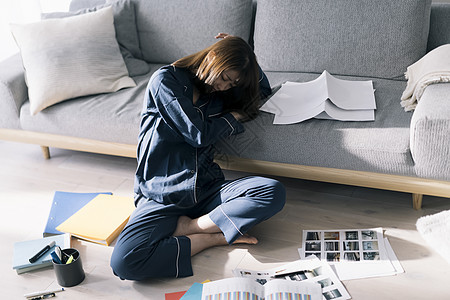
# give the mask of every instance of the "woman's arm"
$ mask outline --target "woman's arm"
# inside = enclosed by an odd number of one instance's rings
[[[245,131],[243,127],[232,114],[228,113],[217,117],[202,119],[201,115],[194,106],[192,99],[184,94],[185,87],[166,69],[153,76],[150,82],[148,92],[153,99],[158,111],[163,119],[173,130],[178,135],[183,138],[186,142],[195,147],[203,147],[214,143],[222,138]]]

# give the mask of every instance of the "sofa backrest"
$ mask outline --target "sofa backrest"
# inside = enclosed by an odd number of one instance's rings
[[[76,11],[88,8],[96,7],[94,6],[105,4],[107,0],[72,0],[70,3],[69,11],[75,12]]]
[[[150,63],[171,63],[180,58],[189,55],[205,48],[217,41],[213,38],[220,32],[228,33],[249,40],[252,23],[252,0],[118,0],[120,1],[130,1],[134,4],[137,32],[143,59]],[[78,10],[99,5],[117,0],[73,0],[70,7],[71,11]]]
[[[439,46],[450,43],[450,3],[432,3],[431,9],[430,26],[429,35],[428,40],[427,51],[430,51]]]
[[[426,53],[431,0],[300,0],[285,0],[281,1],[265,0],[257,0],[254,39],[255,50],[260,64],[264,70],[279,71],[320,73],[325,69],[335,74],[377,77],[395,79],[402,79],[408,66],[416,61]]]
[[[206,48],[215,42],[214,36],[221,32],[225,32],[249,40],[252,14],[252,0],[246,0],[134,0],[136,7],[136,20],[141,49],[145,60],[154,63],[170,63],[180,58]]]
[[[113,1],[130,1],[134,4],[140,48],[145,61],[153,63],[170,63],[177,59],[208,46],[215,41],[213,36],[219,32],[227,32],[254,41],[255,51],[264,70],[320,73],[325,69],[334,74],[340,74],[404,79],[403,74],[408,66],[418,60],[425,52],[445,43],[450,43],[450,3],[434,3],[430,5],[430,0],[286,0],[280,1],[264,0],[72,0],[70,10],[73,11]]]

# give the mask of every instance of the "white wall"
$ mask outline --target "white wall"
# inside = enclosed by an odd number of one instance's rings
[[[11,34],[9,28],[9,23],[28,23],[38,21],[40,20],[40,14],[42,13],[54,11],[67,11],[69,6],[70,0],[0,0],[0,61],[10,56],[19,51]]]

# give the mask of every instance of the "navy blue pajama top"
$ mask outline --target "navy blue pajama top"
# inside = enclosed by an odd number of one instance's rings
[[[213,144],[219,139],[244,132],[244,127],[229,113],[222,113],[223,105],[221,98],[214,94],[201,95],[195,105],[193,101],[193,92],[194,84],[192,76],[188,70],[169,65],[161,68],[153,74],[148,83],[141,120],[138,147],[137,151],[138,165],[135,176],[134,193],[164,204],[175,204],[181,207],[190,207],[196,204],[202,193],[206,192],[217,183],[224,180],[224,176],[220,168],[214,161],[214,149]],[[269,82],[261,70],[260,90],[263,98],[271,93]]]

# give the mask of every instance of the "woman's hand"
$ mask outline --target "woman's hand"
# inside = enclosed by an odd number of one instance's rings
[[[241,121],[245,119],[245,116],[242,114],[236,111],[232,111],[230,112],[237,121]]]
[[[214,37],[217,39],[219,39],[223,38],[224,39],[228,37],[232,37],[233,36],[227,33],[220,33]]]

